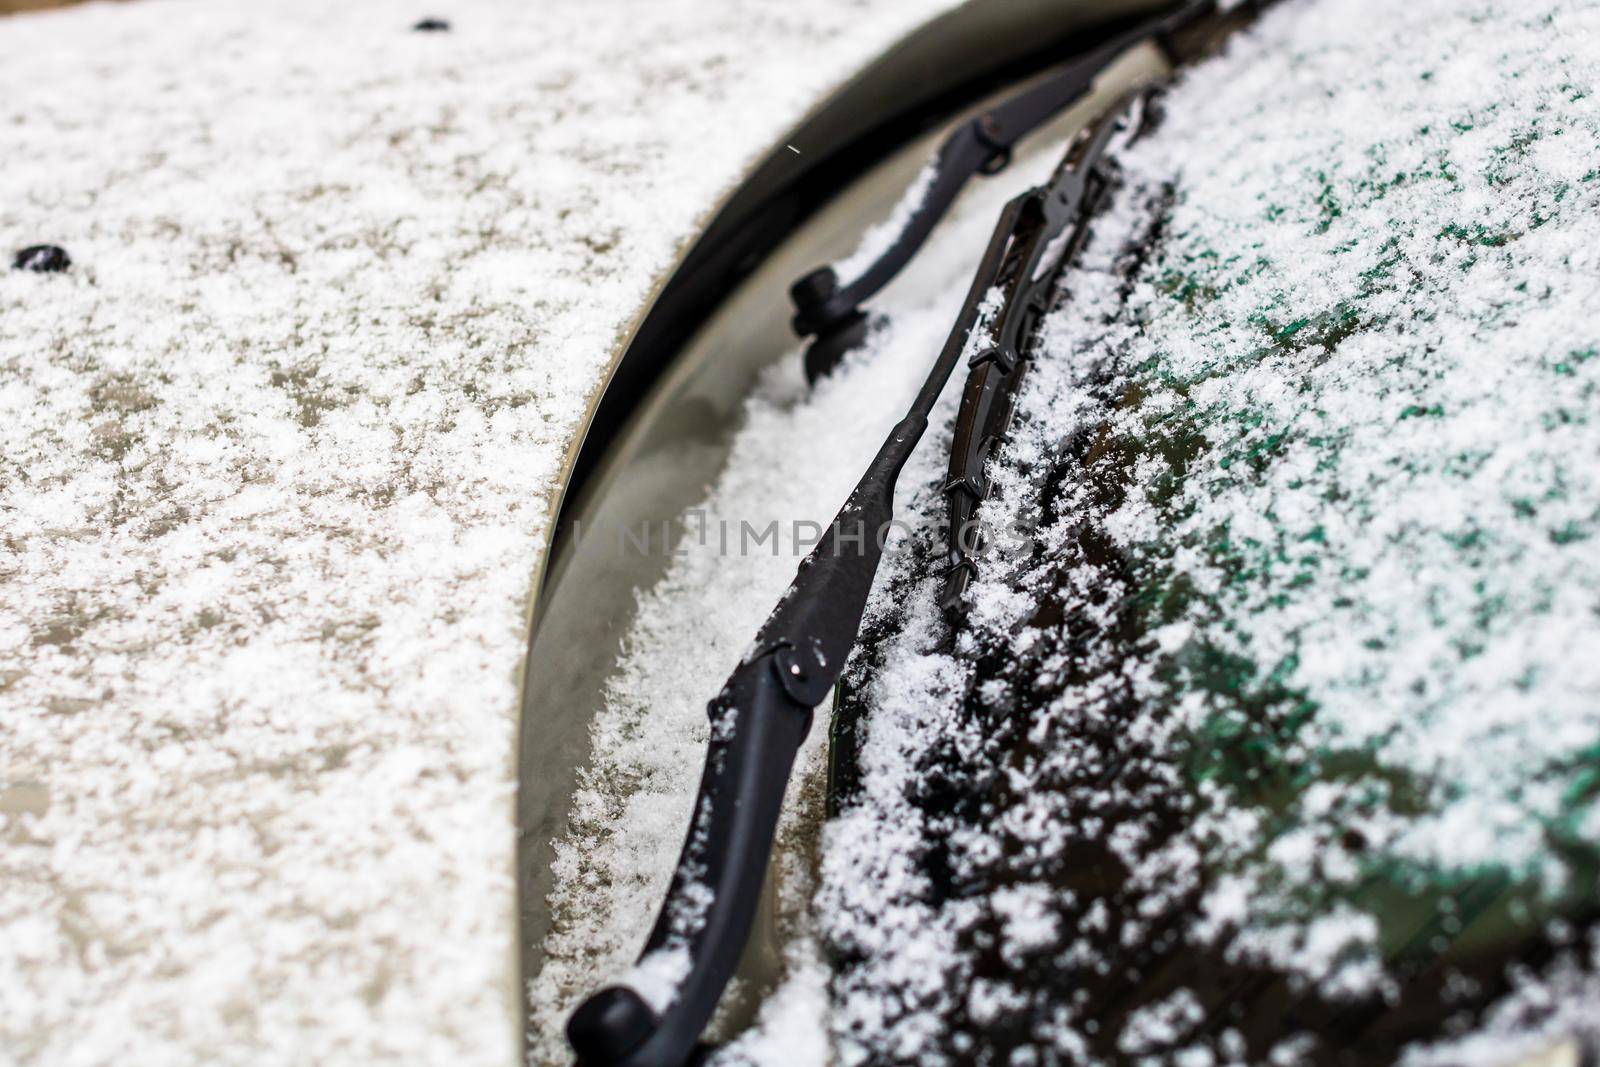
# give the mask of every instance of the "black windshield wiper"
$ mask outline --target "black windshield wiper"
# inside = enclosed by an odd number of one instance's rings
[[[1250,0],[1226,6],[1215,0],[1189,0],[1170,12],[1145,20],[1094,49],[1057,66],[1034,85],[1006,99],[957,129],[942,143],[931,165],[933,172],[917,204],[892,242],[856,277],[842,284],[833,266],[821,267],[796,280],[790,292],[796,311],[792,325],[799,337],[814,337],[804,356],[805,372],[811,382],[831,371],[845,353],[865,340],[868,319],[861,307],[905,268],[973,175],[997,173],[1009,163],[1015,143],[1087,96],[1100,74],[1130,49],[1147,41],[1160,45],[1174,66],[1206,53],[1232,29],[1258,14],[1271,0]]]
[[[1092,176],[1114,128],[1130,117],[1131,95],[1079,134],[1052,179],[1007,204],[948,338],[906,416],[896,425],[821,541],[801,564],[794,581],[756,637],[755,644],[707,708],[712,725],[707,758],[685,846],[638,967],[669,977],[665,993],[654,980],[648,991],[623,982],[598,991],[576,1010],[568,1025],[568,1037],[584,1064],[635,1067],[677,1067],[689,1057],[735,968],[753,920],[792,763],[812,721],[814,710],[832,690],[853,647],[891,523],[896,477],[928,425],[928,418],[951,373],[997,326],[1036,321],[1061,267],[1079,241],[1057,239],[1078,232],[1099,200],[1105,182]],[[1006,296],[997,311],[989,295],[999,285]]]
[[[995,319],[982,346],[972,355],[952,433],[949,467],[943,491],[947,507],[945,580],[939,598],[940,608],[951,616],[961,608],[965,592],[977,570],[975,556],[983,546],[977,510],[991,490],[986,467],[1010,428],[1014,399],[1038,338],[1039,323],[1054,308],[1061,272],[1050,272],[1043,280],[1027,276],[1020,262],[1012,270],[1003,269],[998,284],[1004,290],[1004,313]],[[1060,191],[1082,205],[1075,223],[1058,237],[1061,262],[1073,262],[1088,235],[1089,222],[1111,189],[1111,177],[1102,167],[1074,160],[1097,161],[1106,151],[1105,141],[1114,131],[1102,128],[1099,143],[1080,139],[1072,147],[1065,167],[1071,187]],[[1124,125],[1126,136],[1115,148],[1125,148],[1143,133],[1146,125],[1145,101],[1142,97]]]

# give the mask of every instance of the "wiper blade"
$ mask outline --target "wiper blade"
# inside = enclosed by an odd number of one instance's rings
[[[912,259],[973,175],[998,173],[1009,163],[1014,144],[1087,96],[1100,74],[1131,48],[1149,41],[1161,46],[1175,66],[1207,52],[1235,26],[1253,17],[1272,0],[1247,0],[1231,3],[1214,0],[1189,0],[1168,13],[1147,19],[1085,54],[1061,64],[1039,82],[1000,103],[956,130],[942,143],[932,163],[933,174],[917,204],[892,242],[857,277],[842,283],[833,266],[819,267],[795,281],[790,292],[796,311],[792,326],[800,337],[814,336],[804,355],[806,376],[812,381],[832,371],[844,354],[864,341],[869,321],[861,306],[883,289]]]
[[[950,375],[994,321],[1011,322],[1016,300],[1032,308],[1053,272],[1040,269],[1047,255],[1058,250],[1057,268],[1075,246],[1058,244],[1098,202],[1100,185],[1089,179],[1114,127],[1128,117],[1132,97],[1096,120],[1073,144],[1053,179],[1008,203],[978,268],[957,321],[906,416],[896,426],[762,628],[752,648],[707,708],[712,727],[706,763],[684,849],[635,972],[671,975],[666,994],[653,982],[622,982],[596,992],[572,1014],[568,1037],[584,1064],[624,1067],[677,1067],[689,1057],[736,966],[754,917],[789,773],[816,709],[832,690],[853,647],[892,519],[894,488],[899,472],[927,428],[928,419]],[[989,294],[998,286],[1008,296],[997,312]]]
[[[999,284],[1005,293],[1002,312],[990,326],[986,338],[970,358],[968,374],[953,429],[949,467],[944,490],[947,506],[947,567],[939,604],[947,614],[955,614],[977,569],[974,556],[983,546],[976,511],[991,489],[985,467],[1009,430],[1014,399],[1031,356],[1042,318],[1053,309],[1064,265],[1073,261],[1088,236],[1090,222],[1110,192],[1113,178],[1102,165],[1113,137],[1121,136],[1116,150],[1127,147],[1145,131],[1147,96],[1138,95],[1125,121],[1115,128],[1104,124],[1084,131],[1073,143],[1053,182],[1057,202],[1072,204],[1070,224],[1052,239],[1052,249],[1037,248],[1033,259],[1018,255],[1003,264]],[[1048,254],[1055,269],[1040,269],[1052,265],[1040,262]]]

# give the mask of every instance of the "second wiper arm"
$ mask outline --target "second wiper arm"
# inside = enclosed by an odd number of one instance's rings
[[[787,780],[816,708],[833,688],[855,643],[892,518],[895,484],[952,372],[1014,300],[1034,301],[1033,285],[1007,285],[1014,276],[1045,284],[1041,266],[1057,266],[1067,251],[1057,242],[1093,204],[1086,175],[1105,146],[1114,123],[1126,116],[1131,100],[1099,119],[1079,136],[1052,180],[1008,203],[979,266],[957,321],[906,416],[895,426],[823,538],[801,565],[794,581],[759,632],[753,646],[708,706],[712,735],[687,838],[653,930],[631,975],[590,997],[569,1020],[568,1037],[584,1064],[620,1067],[678,1067],[689,1057],[736,966],[755,914]],[[1009,301],[996,312],[990,295],[999,285]]]

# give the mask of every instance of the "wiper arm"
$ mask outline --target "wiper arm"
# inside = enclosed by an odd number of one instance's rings
[[[1034,307],[1075,242],[1059,243],[1095,207],[1102,184],[1090,177],[1115,125],[1127,116],[1132,96],[1093,123],[1074,142],[1052,180],[1008,203],[980,264],[954,327],[906,416],[895,426],[821,541],[800,565],[796,578],[757,635],[755,644],[707,708],[712,727],[706,762],[686,841],[658,917],[632,975],[592,995],[570,1018],[567,1035],[583,1063],[624,1067],[679,1067],[690,1055],[736,966],[754,917],[789,773],[816,709],[833,688],[854,645],[892,517],[895,484],[953,370],[996,322],[1007,323]],[[995,312],[989,294],[999,285],[1007,298]]]
[[[1085,54],[1061,64],[1043,80],[1000,103],[950,134],[934,156],[932,179],[892,243],[856,277],[842,284],[833,266],[820,267],[795,281],[790,292],[796,311],[792,326],[800,337],[815,336],[804,357],[806,375],[811,382],[830,372],[845,353],[865,340],[868,318],[861,306],[886,286],[912,259],[974,174],[995,174],[1009,163],[1014,144],[1085,97],[1099,75],[1130,48],[1150,40],[1161,45],[1175,65],[1209,51],[1220,37],[1273,0],[1253,0],[1227,5],[1211,0],[1189,0],[1168,13],[1148,19]]]

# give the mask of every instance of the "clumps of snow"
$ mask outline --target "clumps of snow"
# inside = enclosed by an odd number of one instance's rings
[[[719,1050],[715,1058],[718,1067],[778,1067],[782,1065],[826,1064],[830,1058],[830,1045],[827,1027],[828,989],[832,971],[821,955],[820,944],[806,910],[806,900],[813,885],[809,873],[789,870],[786,888],[803,889],[787,905],[796,924],[789,929],[784,948],[784,977],[780,985],[763,999],[755,1024],[735,1035]]]
[[[1587,944],[1563,948],[1555,962],[1538,974],[1524,967],[1513,968],[1511,992],[1492,1008],[1480,1027],[1463,1036],[1422,1044],[1408,1050],[1400,1062],[1405,1067],[1577,1067],[1592,1060],[1586,1052],[1600,1045],[1600,933],[1591,933]]]
[[[1314,1062],[1400,1053],[1386,1020],[1405,1017],[1420,1032],[1577,1033],[1600,1006],[1582,956],[1521,974],[1506,1004],[1508,970],[1551,944],[1550,918],[1591,916],[1600,888],[1599,822],[1600,644],[1600,293],[1585,281],[1600,264],[1600,5],[1572,0],[1476,3],[1296,0],[1167,94],[1164,125],[1125,155],[1126,179],[1046,330],[983,516],[991,527],[1036,529],[1035,552],[989,561],[972,590],[967,624],[952,634],[932,607],[936,553],[889,560],[845,702],[865,730],[855,806],[829,827],[820,904],[828,947],[840,961],[832,1023],[843,1061],[1112,1060],[1132,1050],[1177,1062]],[[1041,950],[1036,922],[1014,929],[1017,895],[1046,905],[1061,936]],[[940,519],[935,497],[914,492],[902,518],[924,533]]]
[[[1044,886],[1035,884],[1000,888],[990,898],[993,909],[1000,922],[1004,940],[1002,951],[1011,953],[1013,966],[1030,951],[1051,947],[1059,941],[1059,916],[1048,906],[1056,895]]]
[[[1118,1041],[1120,1051],[1132,1055],[1152,1053],[1175,1046],[1205,1019],[1206,1010],[1193,992],[1187,989],[1179,989],[1165,999],[1148,1005],[1136,1011],[1122,1031]]]
[[[1004,307],[1004,289],[995,285],[985,292],[978,304],[973,324],[963,346],[958,366],[964,366],[981,351],[995,344],[995,338],[992,331],[998,316]]]
[[[74,261],[67,273],[0,272],[0,946],[0,1057],[39,1063],[499,1063],[516,1058],[513,747],[529,585],[547,528],[547,498],[621,336],[716,202],[807,107],[941,5],[914,0],[623,4],[451,0],[449,35],[410,33],[411,14],[381,3],[147,1],[4,19],[0,90],[0,250],[57,242]]]
[[[666,910],[665,936],[660,946],[647,952],[620,980],[635,989],[652,1008],[659,1012],[671,1004],[694,965],[692,939],[704,928],[707,916],[716,898],[715,890],[704,881],[707,869],[705,859],[712,809],[711,799],[702,798],[690,826],[687,845],[677,867],[678,888]],[[713,722],[711,730],[714,735],[723,726]]]
[[[867,228],[862,234],[855,249],[847,256],[832,265],[841,285],[850,284],[875,262],[894,244],[895,240],[921,208],[938,173],[937,159],[928,162],[908,186],[905,192],[885,219]]]
[[[692,959],[688,946],[680,943],[657,949],[645,954],[624,975],[620,981],[632,989],[656,1012],[664,1011],[676,997],[678,989],[691,970]]]

